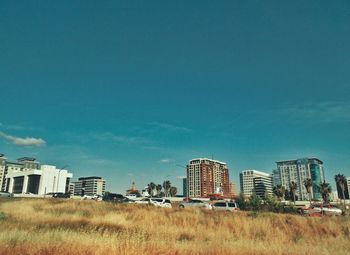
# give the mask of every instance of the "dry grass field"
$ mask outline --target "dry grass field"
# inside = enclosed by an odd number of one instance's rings
[[[295,215],[277,214],[260,214],[254,217],[246,213],[233,213],[192,210],[169,209],[135,205],[127,205],[90,201],[59,200],[51,199],[18,199],[14,200],[0,200],[0,254],[141,254],[236,254],[240,255],[245,254],[315,254],[319,255],[328,254],[350,254],[350,217],[335,217],[309,218]]]

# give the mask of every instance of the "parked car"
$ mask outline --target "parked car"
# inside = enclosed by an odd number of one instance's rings
[[[161,198],[146,198],[133,202],[136,204],[146,204],[155,206],[168,208],[172,208],[171,201],[169,199]]]
[[[57,193],[53,193],[52,197],[55,198],[70,198],[70,193],[67,193],[59,192]]]
[[[150,204],[150,198],[143,198],[143,199],[135,201],[134,203],[137,204]]]
[[[322,212],[323,215],[336,216],[342,215],[342,213],[343,213],[341,209],[337,208],[337,207],[330,204],[327,204],[323,205],[318,206],[321,208]]]
[[[112,193],[106,193],[103,197],[103,201],[113,202],[122,203],[129,203],[131,200],[127,198],[120,194]]]
[[[234,202],[222,201],[221,201],[214,203],[212,206],[213,210],[218,211],[228,211],[235,212],[240,211],[238,204]]]
[[[2,191],[0,191],[0,197],[5,197],[10,198],[8,197],[13,197],[13,194],[8,192]]]
[[[139,196],[136,194],[126,194],[125,197],[131,200],[136,200],[141,196]]]
[[[212,209],[212,206],[208,203],[201,200],[193,199],[186,202],[183,202],[179,204],[179,208],[185,208],[190,207],[195,208],[199,208]]]
[[[312,205],[308,207],[302,207],[300,211],[302,215],[307,216],[322,216],[322,208],[321,210],[320,206]]]

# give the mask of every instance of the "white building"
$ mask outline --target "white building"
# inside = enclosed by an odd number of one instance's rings
[[[5,188],[8,192],[18,194],[22,194],[29,193],[41,195],[54,192],[54,193],[59,192],[65,193],[68,192],[69,182],[73,175],[64,169],[59,169],[55,166],[49,165],[40,165],[38,161],[37,163],[34,158],[26,158],[28,157],[18,159],[17,162],[6,162],[7,173],[6,175]]]
[[[240,182],[241,192],[246,196],[251,196],[255,191],[255,194],[263,198],[265,194],[273,195],[272,194],[272,178],[271,174],[255,170],[245,170],[240,173]]]

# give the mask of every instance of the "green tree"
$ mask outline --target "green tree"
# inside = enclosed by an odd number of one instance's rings
[[[298,186],[296,182],[292,181],[290,184],[290,192],[292,193],[293,197],[294,205],[296,200],[295,198],[295,195],[298,188]]]
[[[273,188],[273,192],[277,198],[281,201],[283,198],[285,193],[285,189],[282,185],[278,185],[274,187]]]
[[[329,200],[329,195],[331,192],[331,187],[329,183],[324,182],[320,184],[320,189],[322,196],[323,199],[325,204],[328,204]]]
[[[252,210],[256,212],[259,211],[260,211],[262,205],[262,201],[260,197],[256,195],[255,191],[251,196],[249,200],[249,203]]]
[[[340,174],[335,175],[335,181],[337,185],[338,186],[339,186],[342,192],[342,198],[344,201],[344,205],[345,203],[345,187],[347,183],[347,181],[346,177],[342,174],[338,173]]]
[[[311,193],[313,185],[313,183],[311,179],[309,178],[308,178],[304,180],[304,185],[309,195],[309,201],[311,205]]]
[[[171,187],[169,190],[170,196],[172,197],[176,196],[177,192],[177,188],[175,187]]]
[[[150,182],[152,183],[148,184],[148,192],[151,197],[153,197],[155,188],[156,188],[156,184],[154,182]]]
[[[272,212],[281,212],[283,211],[283,207],[281,203],[275,198],[277,197],[267,194],[266,193],[264,200],[265,202],[266,210]]]
[[[245,199],[244,193],[241,192],[236,199],[236,203],[238,204],[240,209],[243,210],[247,210],[247,203]]]

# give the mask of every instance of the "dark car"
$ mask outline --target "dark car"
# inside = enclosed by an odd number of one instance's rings
[[[57,192],[55,193],[48,193],[45,195],[52,196],[54,198],[70,198],[70,193]]]
[[[106,193],[103,197],[103,201],[115,202],[120,203],[129,203],[131,200],[124,196],[120,194],[112,193]]]

